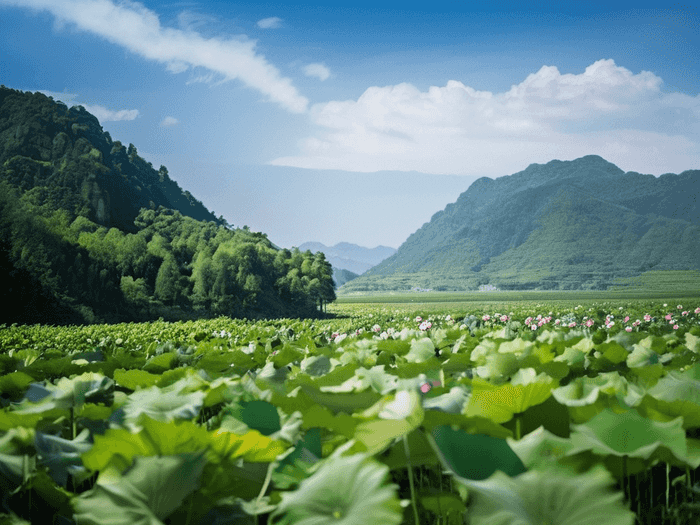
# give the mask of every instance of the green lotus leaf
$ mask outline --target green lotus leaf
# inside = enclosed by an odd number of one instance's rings
[[[425,338],[411,340],[410,346],[411,344],[410,350],[405,356],[406,360],[409,362],[417,363],[425,361],[435,356],[435,346],[433,342],[430,338],[424,337]]]
[[[220,458],[229,460],[241,457],[246,461],[256,463],[270,463],[286,451],[287,447],[283,442],[264,436],[259,432],[255,430],[251,430],[243,435],[238,435],[220,430],[216,430],[210,438],[211,451],[219,456]]]
[[[513,476],[521,473],[526,470],[522,462],[508,445],[506,440],[480,434],[470,434],[460,429],[454,429],[448,426],[434,428],[427,437],[444,467],[457,475],[470,479],[484,479],[493,474],[497,469]]]
[[[104,375],[91,372],[87,372],[72,378],[60,378],[55,386],[49,382],[45,385],[33,384],[25,395],[25,399],[17,405],[15,412],[24,414],[43,413],[57,409],[62,410],[82,407],[86,402],[99,403],[111,405],[114,398],[114,381]]]
[[[0,430],[7,431],[19,427],[36,428],[37,424],[44,418],[44,414],[40,413],[20,413],[4,411],[0,411]]]
[[[40,432],[35,434],[35,445],[38,456],[38,462],[42,465],[48,467],[50,475],[56,483],[63,487],[67,487],[68,474],[71,474],[79,483],[91,475],[84,467],[80,456],[92,447],[89,437],[90,433],[86,428],[73,440],[68,440]]]
[[[406,469],[409,462],[414,467],[422,465],[438,465],[440,461],[434,449],[428,440],[425,433],[422,429],[418,428],[410,432],[406,437],[408,444],[409,456],[406,455],[406,447],[402,439],[396,441],[385,451],[378,458],[392,470],[399,469]]]
[[[170,421],[178,419],[187,420],[192,420],[200,413],[206,393],[196,392],[185,394],[176,389],[167,390],[154,387],[137,391],[131,394],[127,403],[123,408],[126,419],[130,422],[136,422],[142,414],[159,421]]]
[[[475,370],[478,377],[495,381],[502,381],[513,374],[520,369],[520,364],[517,357],[512,354],[503,354],[496,353],[485,356],[485,365],[477,366]]]
[[[282,494],[282,499],[277,508],[269,517],[279,525],[330,525],[334,524],[351,525],[365,525],[370,522],[389,525],[402,523],[402,512],[395,485],[386,485],[384,481],[389,471],[388,467],[368,458],[365,454],[356,454],[348,457],[336,456],[329,457],[312,476],[301,482],[297,490]]]
[[[635,515],[623,504],[623,494],[610,488],[614,481],[608,472],[601,466],[597,466],[584,474],[577,474],[563,470],[528,471],[512,479],[500,471],[483,481],[474,481],[454,476],[467,487],[470,500],[467,513],[470,525],[541,525],[545,523],[563,525],[634,525]]]
[[[16,398],[20,396],[34,380],[34,378],[20,371],[17,371],[0,376],[0,393],[6,394],[11,398]]]
[[[142,368],[144,371],[157,374],[161,374],[170,369],[177,363],[178,359],[177,355],[173,353],[168,352],[151,357]]]
[[[327,356],[323,355],[317,356],[308,356],[301,361],[301,370],[310,375],[311,376],[320,376],[328,373],[332,369],[330,360]]]
[[[574,447],[568,454],[573,455],[586,451],[608,459],[606,466],[617,476],[621,476],[624,468],[623,456],[643,460],[635,463],[636,467],[627,469],[627,474],[634,474],[637,467],[641,468],[658,460],[670,463],[688,460],[686,437],[682,425],[683,421],[680,417],[672,421],[664,422],[652,421],[641,416],[634,410],[618,413],[607,408],[583,425],[573,425],[574,430],[569,438]]]
[[[369,388],[360,391],[344,392],[324,392],[306,384],[302,384],[301,389],[306,394],[316,403],[329,408],[333,413],[344,412],[351,413],[358,409],[364,409],[373,405],[381,398],[380,394]]]
[[[354,438],[364,446],[367,452],[372,455],[384,450],[397,438],[412,431],[422,423],[424,414],[419,395],[415,390],[397,392],[393,400],[387,399],[382,400],[362,414],[363,417],[370,417],[375,413],[379,419],[373,419],[359,423],[355,429]]]
[[[691,352],[695,353],[700,354],[700,337],[694,335],[689,332],[686,332],[684,338],[685,336],[685,345]]]
[[[121,472],[130,466],[134,457],[139,456],[173,455],[193,452],[205,449],[210,442],[209,435],[206,430],[188,421],[167,422],[156,421],[144,416],[139,422],[141,429],[137,432],[132,432],[126,429],[118,428],[109,428],[104,435],[95,435],[93,447],[81,456],[83,463],[90,471],[102,471],[109,467],[113,467]]]
[[[503,354],[508,353],[519,355],[526,355],[530,353],[536,346],[534,342],[524,340],[518,337],[510,341],[505,341],[500,343],[498,347],[498,352]]]
[[[136,369],[132,370],[118,369],[113,373],[114,381],[120,386],[132,390],[137,390],[141,388],[148,388],[156,385],[160,379],[159,375],[154,374],[141,370]]]
[[[462,525],[463,521],[462,517],[467,508],[464,503],[457,494],[443,492],[436,494],[427,494],[419,496],[419,500],[423,508],[437,515],[448,519],[447,524],[452,525]]]
[[[673,359],[674,355],[670,353],[665,353],[660,355],[659,351],[664,351],[666,348],[665,343],[662,338],[650,336],[633,345],[634,350],[629,355],[626,361],[629,368],[636,368],[649,366],[667,362]]]
[[[93,489],[73,499],[75,513],[74,517],[78,525],[158,525],[177,509],[185,498],[197,489],[200,476],[206,461],[203,453],[160,457],[139,457],[134,459],[134,464],[124,475],[99,478],[97,483]]]
[[[453,428],[459,428],[471,434],[481,434],[502,439],[513,436],[513,432],[501,425],[494,422],[490,419],[478,416],[470,417],[460,414],[452,414],[434,410],[426,410],[424,414],[424,419],[421,426],[428,432],[439,426],[449,426]]]
[[[685,373],[670,372],[655,385],[646,392],[652,399],[645,397],[645,401],[656,411],[666,415],[670,418],[683,416],[683,427],[687,429],[700,427],[700,380],[693,378],[693,374],[700,369],[700,364],[696,364]]]
[[[531,369],[524,369],[517,372],[511,383],[497,386],[476,378],[472,382],[472,394],[465,413],[468,416],[479,416],[486,417],[497,423],[502,423],[511,419],[513,415],[524,412],[527,408],[544,402],[551,394],[552,389],[556,387],[556,382],[545,374],[535,375],[535,371]]]
[[[469,394],[466,388],[462,386],[456,386],[451,388],[449,392],[441,395],[424,399],[423,404],[424,409],[430,409],[439,410],[443,412],[455,414],[461,414],[463,411],[465,406],[469,400]]]
[[[573,444],[567,439],[557,436],[545,429],[543,425],[536,430],[529,433],[519,440],[508,438],[506,440],[508,445],[517,455],[526,467],[530,470],[537,469],[550,464],[563,456],[573,448]]]

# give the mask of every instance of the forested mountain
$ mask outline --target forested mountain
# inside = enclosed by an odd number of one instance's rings
[[[571,161],[552,161],[544,165],[532,164],[522,172],[494,179],[484,177],[477,180],[457,200],[435,215],[400,246],[397,253],[343,287],[343,292],[374,290],[407,290],[413,287],[440,290],[473,290],[486,284],[501,289],[605,289],[617,278],[637,276],[646,271],[700,269],[700,170],[656,177],[622,170],[598,156],[591,155]]]
[[[156,170],[138,155],[133,144],[126,148],[103,131],[97,119],[80,107],[69,108],[39,93],[26,93],[0,86],[0,297],[7,307],[0,322],[70,323],[141,320],[161,317],[172,319],[219,315],[246,317],[310,315],[335,298],[331,267],[323,254],[276,249],[263,234],[232,228],[169,178],[166,167]]]

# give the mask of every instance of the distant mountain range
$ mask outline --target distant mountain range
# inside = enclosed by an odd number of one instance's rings
[[[302,251],[310,250],[313,252],[322,252],[335,269],[347,270],[358,275],[363,273],[392,255],[396,253],[396,249],[385,246],[378,246],[374,248],[366,248],[354,244],[342,242],[330,247],[318,242],[307,242],[297,247]]]
[[[571,161],[554,160],[546,164],[533,164],[521,172],[495,179],[484,177],[477,180],[454,202],[436,214],[400,246],[397,252],[343,287],[342,292],[382,290],[408,290],[415,287],[438,290],[474,290],[486,287],[501,289],[607,289],[616,279],[634,277],[650,270],[700,270],[700,169],[657,177],[624,171],[599,156],[591,155]]]

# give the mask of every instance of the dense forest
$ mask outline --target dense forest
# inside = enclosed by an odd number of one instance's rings
[[[216,217],[188,192],[181,189],[162,165],[158,171],[140,157],[132,144],[127,148],[104,132],[96,118],[80,107],[69,108],[39,93],[26,93],[1,87],[0,97],[0,295],[7,306],[3,322],[67,324],[71,323],[132,321],[158,318],[175,319],[224,315],[249,318],[312,315],[335,297],[331,266],[323,254],[275,248],[265,235],[233,227]]]

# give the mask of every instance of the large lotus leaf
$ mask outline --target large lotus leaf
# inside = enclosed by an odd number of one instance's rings
[[[526,341],[519,337],[509,341],[501,342],[498,348],[498,353],[510,353],[518,355],[529,355],[529,353],[533,351],[535,347],[535,343],[530,341]]]
[[[327,429],[335,434],[342,435],[351,439],[354,435],[356,426],[360,423],[359,419],[340,411],[336,416],[328,409],[318,405],[314,405],[303,412],[303,428],[309,428],[318,427]]]
[[[25,399],[17,405],[16,412],[25,414],[46,412],[55,409],[63,410],[71,408],[79,408],[87,402],[111,405],[114,398],[114,381],[104,375],[90,372],[69,379],[64,377],[58,380],[56,385],[49,383],[45,385],[33,384],[25,395]]]
[[[30,384],[34,382],[34,378],[22,372],[18,371],[0,376],[0,393],[6,394],[11,398],[17,398],[28,388]]]
[[[519,440],[508,438],[506,440],[510,448],[516,453],[527,469],[531,470],[541,468],[555,462],[573,448],[573,444],[567,439],[557,436],[545,429],[543,425],[536,430],[529,433]]]
[[[151,357],[142,368],[143,371],[159,374],[171,369],[176,364],[178,360],[177,354],[168,352]]]
[[[281,429],[280,421],[280,417],[275,406],[265,401],[259,400],[255,400],[247,403],[243,403],[243,407],[240,413],[241,421],[249,427],[257,430],[262,434],[268,436]]]
[[[689,332],[685,332],[685,345],[690,351],[700,355],[700,337],[694,335]]]
[[[34,441],[36,432],[33,429],[21,427],[17,427],[8,430],[0,439],[0,453],[9,454],[17,454],[34,452]]]
[[[439,464],[439,459],[436,454],[434,449],[428,440],[425,433],[421,428],[411,431],[406,437],[408,444],[409,456],[406,455],[406,447],[402,439],[397,441],[378,457],[378,458],[392,470],[397,469],[406,469],[409,459],[411,465],[415,467],[421,465],[435,465]]]
[[[475,372],[480,378],[489,379],[496,381],[501,381],[515,373],[520,369],[520,364],[517,357],[512,354],[508,354],[492,353],[484,357],[485,364],[475,368]]]
[[[558,403],[554,397],[550,396],[542,403],[529,407],[521,414],[507,422],[503,423],[502,426],[512,431],[514,436],[519,432],[520,436],[524,436],[542,426],[559,437],[568,438],[570,434],[570,426],[571,418],[567,407]]]
[[[251,430],[243,435],[239,435],[228,432],[217,430],[210,436],[209,441],[211,445],[211,451],[221,459],[232,460],[240,457],[249,462],[256,463],[270,463],[276,460],[277,456],[281,455],[286,451],[287,447],[283,442],[264,436],[255,430]]]
[[[185,395],[176,389],[164,390],[154,386],[150,388],[137,391],[131,394],[127,403],[123,408],[124,414],[128,421],[135,422],[143,414],[158,421],[191,420],[197,417],[201,409],[206,395],[202,392],[193,392]]]
[[[341,392],[324,392],[306,384],[300,384],[302,391],[310,397],[315,403],[327,407],[334,413],[343,412],[351,413],[358,409],[365,409],[375,404],[382,396],[372,389],[368,388],[361,391]]]
[[[466,509],[464,502],[455,494],[448,492],[442,492],[434,494],[423,494],[419,496],[419,500],[423,508],[439,516],[445,517],[449,521],[444,522],[449,525],[462,525],[463,521],[462,517]]]
[[[363,454],[357,454],[348,457],[336,456],[330,458],[309,478],[301,482],[297,490],[282,494],[282,500],[270,517],[277,525],[330,525],[340,523],[344,525],[366,525],[369,521],[389,525],[402,523],[402,510],[395,485],[386,485],[385,480],[389,469]]]
[[[21,455],[0,454],[0,489],[0,493],[9,494],[15,490],[29,479],[29,478],[36,469],[36,456],[23,454]]]
[[[574,446],[568,455],[574,455],[581,452],[589,451],[595,455],[608,458],[606,465],[617,476],[621,476],[624,469],[629,474],[635,474],[632,468],[625,468],[623,457],[636,458],[648,465],[658,460],[670,463],[692,460],[688,457],[685,432],[682,427],[682,417],[666,422],[651,421],[639,415],[635,409],[622,413],[616,413],[609,409],[605,409],[587,423],[580,425],[573,425],[574,431],[569,438]],[[635,469],[640,468],[641,462],[635,462]]]
[[[665,352],[666,348],[665,341],[661,337],[649,336],[633,345],[634,350],[629,355],[626,360],[628,367],[633,368],[644,367],[668,362],[675,356],[671,353],[665,353],[661,354],[661,352]]]
[[[63,487],[67,487],[68,474],[72,475],[79,483],[91,475],[84,467],[80,456],[92,447],[89,437],[90,433],[86,428],[73,440],[68,440],[39,432],[35,436],[35,445],[38,456],[39,464],[48,467],[50,474],[54,481]]]
[[[40,413],[20,413],[4,411],[0,411],[0,430],[7,431],[19,427],[35,428],[45,415]]]
[[[95,435],[93,447],[82,455],[83,464],[91,471],[103,471],[109,466],[115,467],[118,471],[123,471],[130,466],[134,457],[139,456],[173,455],[197,451],[205,449],[209,443],[209,435],[206,430],[190,422],[182,421],[165,423],[145,417],[140,422],[141,428],[138,432],[133,433],[126,429],[116,428],[109,428],[104,435]]]
[[[319,376],[329,373],[332,367],[329,357],[322,355],[318,355],[316,356],[309,356],[303,359],[300,364],[301,370],[312,376]]]
[[[423,400],[423,407],[427,410],[432,409],[453,414],[460,414],[463,412],[465,405],[469,399],[469,394],[466,388],[460,385],[451,388],[449,392],[438,396],[427,398]]]
[[[526,470],[522,462],[509,446],[505,440],[479,434],[470,434],[460,429],[453,430],[450,426],[435,427],[427,437],[445,468],[458,475],[470,479],[484,479],[493,474],[496,470],[500,470],[512,476],[522,473]]]
[[[370,387],[378,393],[384,395],[396,389],[397,383],[397,377],[389,374],[384,371],[384,365],[377,365],[368,370],[362,366],[356,370],[354,376],[348,379],[339,385],[329,386],[323,386],[319,389],[323,392],[344,393],[356,391],[362,391]]]
[[[680,416],[683,416],[683,427],[687,429],[700,427],[700,380],[693,377],[700,368],[700,364],[695,364],[693,368],[682,374],[677,372],[671,372],[666,376],[660,379],[657,384],[647,391],[649,397],[645,397],[645,404],[649,406],[655,411],[665,415],[670,419]]]
[[[423,362],[435,356],[435,346],[433,342],[430,338],[424,337],[425,338],[411,340],[411,347],[409,352],[404,356],[408,362]]]
[[[148,388],[156,385],[161,378],[159,375],[136,369],[132,370],[118,369],[113,373],[114,381],[120,386],[132,390],[137,390],[141,388]]]
[[[598,466],[584,474],[576,474],[562,470],[528,471],[515,478],[510,478],[502,472],[497,472],[485,481],[474,481],[455,477],[466,486],[470,497],[467,513],[470,525],[539,525],[546,524],[569,525],[634,525],[635,515],[623,504],[623,494],[610,488],[614,481],[604,467]]]
[[[451,414],[435,410],[426,410],[424,414],[424,419],[421,426],[428,432],[439,426],[450,426],[454,428],[459,428],[471,434],[482,434],[501,439],[513,436],[513,432],[503,426],[498,424],[487,418],[476,416],[470,417],[460,414]]]
[[[203,453],[160,457],[135,457],[133,467],[123,475],[102,476],[93,489],[73,499],[75,511],[74,517],[78,525],[158,525],[178,508],[189,494],[197,489],[202,470],[206,462]]]
[[[544,402],[551,394],[552,389],[556,387],[556,382],[545,374],[536,375],[533,369],[522,369],[517,372],[510,383],[499,386],[495,386],[485,381],[474,378],[472,382],[472,395],[466,410],[466,415],[486,417],[498,423],[502,423],[511,419],[513,415],[524,412],[527,408]]]
[[[363,417],[371,417],[372,414],[376,414],[377,418],[364,421],[357,425],[354,437],[359,443],[363,444],[368,454],[373,455],[387,448],[395,439],[407,434],[419,426],[423,422],[424,413],[419,395],[416,391],[398,391],[393,399],[384,399],[363,413]]]

